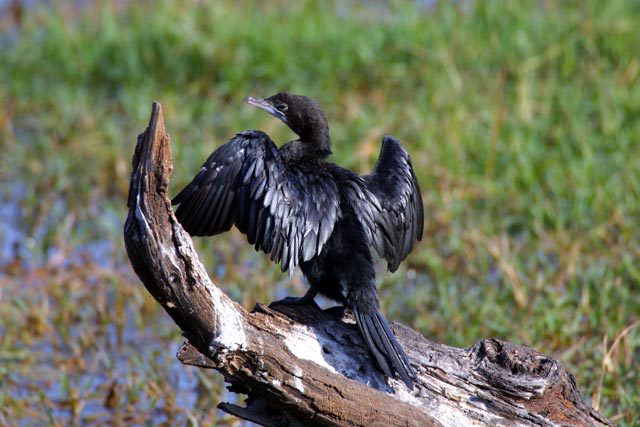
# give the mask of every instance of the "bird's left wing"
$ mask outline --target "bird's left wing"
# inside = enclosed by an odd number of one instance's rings
[[[282,271],[293,270],[299,263],[309,260],[319,253],[331,234],[338,215],[338,199],[337,190],[333,181],[305,173],[288,166],[282,159],[276,146],[267,135],[259,131],[247,131],[241,133],[214,151],[193,180],[171,202],[180,205],[176,211],[176,216],[186,231],[195,236],[213,235],[229,230],[233,224],[246,235],[249,242],[270,256],[273,261],[281,264]]]
[[[422,238],[424,221],[423,205],[419,186],[408,154],[399,141],[389,136],[385,136],[377,163],[370,174],[362,176],[354,176],[347,187],[350,194],[348,198],[357,210],[371,246],[375,248],[378,254],[387,260],[389,270],[393,272],[412,250],[414,243]]]

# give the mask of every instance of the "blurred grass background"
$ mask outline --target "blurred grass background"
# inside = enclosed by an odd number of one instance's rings
[[[318,98],[329,116],[336,163],[365,173],[377,159],[381,135],[389,133],[400,139],[411,153],[423,191],[427,220],[424,240],[394,276],[379,265],[379,288],[386,317],[409,325],[435,341],[466,347],[485,337],[498,337],[526,345],[562,360],[574,374],[586,400],[622,426],[640,424],[640,161],[640,5],[635,1],[558,1],[312,2],[228,2],[79,1],[4,8],[0,20],[0,366],[0,425],[127,425],[154,424],[225,425],[238,423],[213,409],[220,400],[228,398],[218,375],[181,366],[173,357],[180,333],[130,271],[121,238],[131,157],[137,134],[145,128],[153,99],[162,102],[174,152],[173,194],[188,182],[212,150],[242,129],[260,128],[282,143],[294,137],[279,121],[240,102],[245,95],[267,96],[284,89]],[[234,234],[196,242],[215,281],[246,307],[289,294],[303,294],[306,285],[299,274],[290,279]]]

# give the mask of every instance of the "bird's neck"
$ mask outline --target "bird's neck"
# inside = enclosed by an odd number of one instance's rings
[[[328,126],[324,125],[315,129],[304,137],[299,138],[301,143],[308,147],[306,150],[322,160],[332,154],[331,148],[331,144]]]
[[[310,132],[300,135],[300,139],[292,141],[284,145],[281,149],[282,152],[288,160],[320,161],[332,154],[328,126],[326,129],[318,128]]]

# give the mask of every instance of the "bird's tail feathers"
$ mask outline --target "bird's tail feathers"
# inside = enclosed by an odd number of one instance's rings
[[[353,310],[359,330],[370,350],[373,354],[379,366],[387,376],[393,376],[393,371],[396,371],[401,380],[411,389],[416,379],[416,375],[409,363],[408,357],[395,337],[387,321],[380,311],[376,310],[371,312],[367,312],[354,308]]]

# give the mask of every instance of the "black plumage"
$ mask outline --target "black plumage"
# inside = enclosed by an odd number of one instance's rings
[[[394,371],[411,388],[416,377],[407,357],[380,311],[376,292],[374,262],[369,247],[373,246],[379,255],[387,261],[389,270],[395,271],[411,250],[416,240],[421,240],[423,229],[423,207],[418,183],[408,154],[397,140],[389,136],[384,137],[378,162],[370,174],[361,176],[327,161],[331,152],[328,126],[324,112],[317,102],[307,97],[285,93],[280,93],[265,99],[245,98],[245,102],[264,109],[287,124],[300,138],[278,148],[265,133],[253,130],[240,133],[212,153],[193,180],[172,201],[179,206],[175,214],[188,233],[198,236],[213,235],[229,230],[234,224],[257,249],[264,252],[285,271],[299,266],[311,286],[304,298],[287,298],[281,303],[302,303],[311,301],[318,292],[345,305],[353,311],[360,331],[382,371],[390,377]]]

